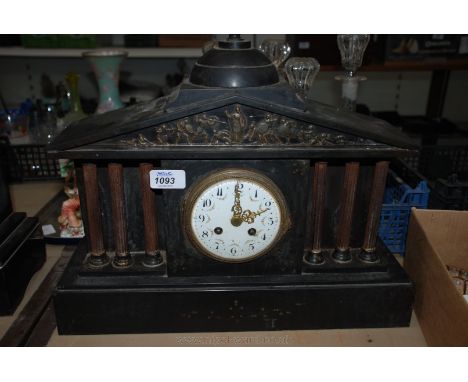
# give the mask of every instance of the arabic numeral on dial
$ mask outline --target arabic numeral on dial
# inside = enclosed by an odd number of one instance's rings
[[[205,231],[202,231],[202,236],[203,238],[207,238],[209,236],[209,232],[207,230],[203,230]]]
[[[258,196],[259,192],[258,189],[254,188],[256,189],[250,190],[249,196],[250,195],[251,200],[258,200]]]
[[[266,239],[266,234],[263,234],[261,237],[261,239],[265,241]]]
[[[212,203],[211,199],[207,199],[203,200],[202,204],[203,208],[206,208],[211,207]]]
[[[269,207],[273,204],[272,203],[271,201],[267,201],[265,202],[264,203],[265,207]]]
[[[223,189],[220,187],[218,187],[216,192],[216,196],[221,197],[223,196]]]
[[[271,226],[275,224],[275,219],[274,219],[271,217],[267,217],[262,220],[262,224],[264,225]]]
[[[253,243],[250,243],[249,245],[249,249],[253,251],[254,249],[255,251],[255,247]]]
[[[238,185],[238,189],[241,190],[244,188],[244,184],[243,183],[239,183]]]
[[[199,221],[204,222],[207,220],[206,215],[200,214],[201,215],[197,215],[199,216],[197,217]]]
[[[237,249],[234,247],[230,249],[230,253],[233,255],[236,255],[237,253]]]

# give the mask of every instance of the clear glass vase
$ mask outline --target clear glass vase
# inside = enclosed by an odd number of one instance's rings
[[[259,46],[259,50],[267,56],[274,65],[279,69],[286,60],[289,56],[291,52],[291,48],[289,44],[283,40],[279,39],[265,39]]]
[[[315,79],[320,69],[320,64],[315,58],[309,57],[292,57],[285,63],[285,69],[289,83],[304,100],[309,98],[310,90]]]

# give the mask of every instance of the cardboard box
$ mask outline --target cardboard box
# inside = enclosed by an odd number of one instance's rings
[[[468,346],[468,303],[456,288],[447,270],[446,265],[458,268],[468,269],[468,211],[422,210],[413,209],[409,227],[406,256],[404,266],[410,277],[415,284],[415,299],[414,308],[422,330],[428,345],[435,346]]]

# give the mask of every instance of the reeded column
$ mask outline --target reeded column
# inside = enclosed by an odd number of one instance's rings
[[[112,223],[114,235],[115,255],[113,262],[114,266],[121,267],[128,267],[131,263],[131,257],[128,251],[127,234],[127,229],[125,213],[125,201],[123,177],[123,168],[121,164],[113,163],[108,164],[108,173],[110,193],[112,214]]]
[[[325,200],[326,186],[327,162],[315,162],[313,185],[312,226],[313,224],[313,236],[312,249],[306,256],[306,261],[312,264],[317,265],[322,264],[324,261],[322,254],[321,255],[322,250],[321,246],[323,223]]]
[[[83,168],[84,187],[86,202],[86,208],[88,220],[88,240],[90,248],[90,255],[87,259],[87,264],[91,267],[103,267],[109,263],[109,258],[105,251],[103,239],[101,213],[99,201],[99,194],[97,172],[97,168],[95,164],[89,163],[84,163]]]
[[[387,176],[389,165],[389,161],[381,161],[375,165],[373,181],[369,204],[367,220],[364,237],[364,240],[360,256],[361,260],[368,262],[375,262],[379,260],[375,252],[376,250],[376,245],[380,216],[385,189]]]
[[[346,262],[351,261],[351,255],[349,252],[351,231],[352,223],[359,172],[359,162],[351,162],[346,164],[341,199],[340,215],[336,241],[336,250],[332,256],[335,261],[340,262]]]
[[[150,172],[153,168],[153,165],[148,163],[141,163],[139,167],[142,199],[143,215],[144,226],[145,246],[145,258],[143,261],[143,265],[150,267],[155,267],[162,264],[163,260],[159,248],[158,232],[156,218],[156,206],[154,193],[150,186]]]

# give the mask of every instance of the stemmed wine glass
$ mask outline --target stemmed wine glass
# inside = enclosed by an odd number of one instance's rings
[[[344,75],[340,75],[334,78],[341,81],[342,81],[342,95],[341,108],[347,110],[352,111],[356,111],[356,104],[359,82],[365,80],[366,77],[356,75],[357,71],[362,64],[364,53],[370,39],[370,35],[365,34],[361,35],[353,34],[342,34],[337,36],[337,42],[341,56],[341,62],[345,71]]]

